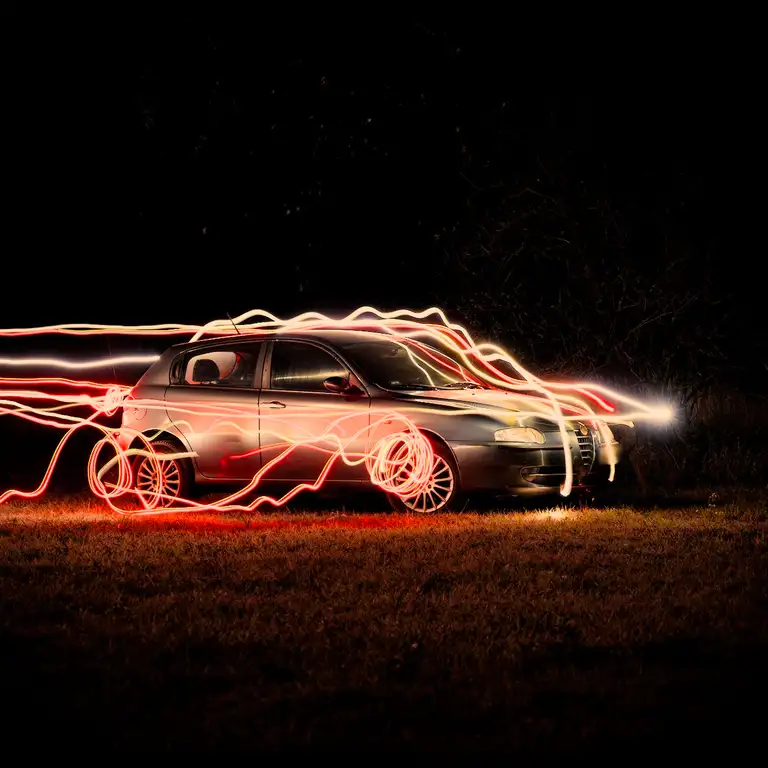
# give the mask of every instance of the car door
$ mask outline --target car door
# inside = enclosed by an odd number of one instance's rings
[[[250,480],[261,467],[259,436],[258,392],[266,347],[265,342],[221,343],[190,350],[172,366],[172,381],[166,392],[166,409],[168,417],[184,436],[192,450],[196,452],[195,462],[201,475],[214,479],[231,480]]]
[[[260,400],[260,433],[263,464],[276,460],[264,474],[265,479],[313,483],[317,481],[331,457],[339,454],[340,446],[351,460],[363,459],[368,439],[370,397],[336,353],[311,341],[273,340],[265,362]],[[341,458],[337,458],[325,480],[331,482],[351,482],[367,480],[368,474],[363,461],[350,467]],[[341,377],[356,388],[356,392],[330,392],[323,383],[330,377]]]

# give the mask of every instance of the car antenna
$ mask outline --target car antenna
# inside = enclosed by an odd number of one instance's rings
[[[235,329],[237,334],[240,335],[240,332],[237,326],[229,313],[226,313],[228,318],[232,324]]]

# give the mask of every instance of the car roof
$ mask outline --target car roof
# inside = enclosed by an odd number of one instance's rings
[[[274,339],[303,341],[314,340],[331,344],[346,342],[372,340],[391,341],[394,337],[390,334],[376,331],[343,329],[309,329],[288,332],[284,331],[244,332],[239,335],[232,333],[225,336],[207,337],[190,342],[173,345],[172,349],[178,352],[224,342],[234,343],[252,340],[270,340]]]

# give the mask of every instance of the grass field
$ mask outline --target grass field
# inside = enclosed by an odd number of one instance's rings
[[[427,517],[390,515],[273,512],[250,520],[212,516],[120,519],[90,500],[65,499],[0,507],[0,577],[2,604],[0,655],[4,703],[3,726],[9,737],[30,733],[29,747],[84,751],[107,749],[366,749],[391,747],[455,751],[481,749],[536,753],[602,748],[624,761],[642,751],[665,757],[673,747],[688,755],[726,745],[731,756],[762,741],[768,673],[768,513],[761,503],[678,509],[565,509]]]

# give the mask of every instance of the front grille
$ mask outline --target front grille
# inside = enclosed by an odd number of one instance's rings
[[[594,433],[590,430],[587,435],[583,435],[577,432],[577,436],[582,459],[587,472],[591,471],[595,457],[595,444]]]

